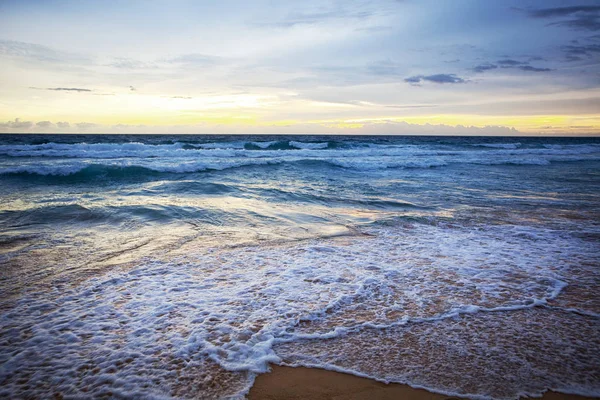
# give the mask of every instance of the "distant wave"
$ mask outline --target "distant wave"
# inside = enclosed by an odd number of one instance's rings
[[[490,148],[486,150],[466,150],[455,146],[435,147],[408,145],[394,145],[357,143],[280,141],[258,142],[233,141],[233,142],[193,144],[176,142],[171,144],[146,144],[137,142],[125,143],[77,143],[73,144],[51,143],[28,145],[0,145],[0,156],[17,157],[104,158],[145,158],[168,157],[186,158],[217,157],[225,158],[230,157],[273,157],[277,156],[318,157],[396,156],[483,156],[566,155],[578,155],[600,153],[600,145],[593,144],[575,145],[556,145],[537,148],[521,148],[519,143],[489,144],[476,144],[472,146]]]
[[[272,166],[282,164],[297,164],[334,167],[358,171],[373,171],[389,169],[408,169],[431,168],[447,166],[451,163],[438,159],[374,159],[370,160],[341,158],[325,159],[305,159],[301,158],[273,159],[251,159],[213,160],[175,164],[139,164],[131,163],[126,165],[120,164],[83,163],[63,164],[35,164],[7,167],[0,167],[0,175],[74,177],[85,179],[102,178],[138,178],[155,176],[162,173],[177,174],[194,173],[206,171],[216,171],[255,166]],[[541,159],[524,159],[491,159],[465,160],[457,163],[487,165],[548,165],[552,161]],[[564,159],[560,161],[579,161],[579,159]]]
[[[588,144],[551,145],[536,147],[521,147],[519,143],[476,143],[477,149],[461,146],[378,144],[370,143],[334,141],[300,141],[296,140],[256,141],[239,140],[228,142],[197,143],[193,144],[180,142],[152,144],[138,142],[118,143],[48,143],[25,145],[0,145],[0,175],[37,176],[69,176],[83,179],[102,178],[139,178],[164,173],[190,173],[247,167],[287,164],[299,164],[362,171],[411,168],[432,168],[460,164],[493,165],[547,165],[554,162],[600,161],[600,144]]]
[[[323,149],[343,147],[338,143],[333,141],[325,142],[310,142],[290,141],[285,140],[281,141],[250,141],[246,142],[242,141],[222,142],[195,144],[185,144],[181,147],[188,150],[195,149],[229,149],[262,150],[293,150],[310,149],[314,150]]]
[[[158,165],[154,166],[144,165],[92,164],[79,163],[68,165],[26,165],[15,167],[0,169],[0,174],[25,175],[56,176],[68,176],[77,175],[90,178],[95,176],[118,177],[130,177],[144,175],[155,175],[158,173],[187,173],[204,171],[209,170],[220,170],[249,165],[273,164],[278,163],[265,160],[253,160],[246,163],[235,162],[225,163],[226,162],[210,164],[204,163],[192,163],[176,165]]]

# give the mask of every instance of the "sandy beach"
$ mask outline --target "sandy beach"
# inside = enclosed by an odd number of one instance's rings
[[[407,385],[397,384],[385,384],[374,380],[337,372],[313,368],[296,368],[277,366],[272,366],[272,371],[258,376],[248,396],[249,400],[302,400],[306,399],[319,400],[333,399],[338,400],[346,399],[353,400],[372,400],[377,399],[386,400],[399,399],[422,400],[438,400],[454,398],[446,395],[432,393],[422,389],[415,389]],[[575,399],[582,400],[591,398],[554,392],[547,392],[541,399],[548,400],[560,400]]]
[[[600,250],[600,140],[583,138],[354,136],[250,135],[0,135],[0,261],[0,399],[91,398],[140,399],[334,399],[448,399],[455,395],[473,399],[516,400],[525,394],[547,399],[574,398],[549,391],[600,397],[600,312],[598,255]],[[329,370],[354,372],[364,378]]]

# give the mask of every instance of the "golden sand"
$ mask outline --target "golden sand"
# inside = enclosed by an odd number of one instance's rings
[[[319,369],[307,368],[294,368],[278,366],[272,366],[272,372],[259,375],[249,393],[249,400],[344,400],[395,400],[399,399],[416,400],[441,400],[450,399],[450,396],[432,393],[421,389],[415,389],[407,385],[397,384],[386,384],[369,379],[341,373]],[[564,400],[571,399],[583,400],[588,398],[580,396],[569,395],[553,392],[547,392],[542,399],[547,400]]]

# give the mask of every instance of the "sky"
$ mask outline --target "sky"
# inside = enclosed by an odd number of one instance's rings
[[[600,1],[529,0],[398,0],[288,1],[84,0],[0,0],[0,132],[113,133],[267,133],[545,135],[600,135]]]

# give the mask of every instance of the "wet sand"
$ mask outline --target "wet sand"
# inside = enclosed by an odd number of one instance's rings
[[[282,400],[286,399],[293,400],[307,399],[318,400],[342,400],[346,399],[355,400],[394,400],[398,399],[417,400],[443,400],[451,398],[450,396],[432,393],[421,389],[415,389],[407,385],[397,384],[386,384],[369,379],[341,373],[319,369],[307,368],[294,368],[278,366],[272,366],[272,371],[258,376],[248,396],[249,400]],[[590,399],[582,396],[569,395],[553,392],[547,392],[542,399],[547,400],[560,400],[575,399],[579,400]]]

